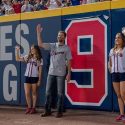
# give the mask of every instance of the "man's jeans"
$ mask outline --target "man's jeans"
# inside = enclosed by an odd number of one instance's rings
[[[62,113],[63,109],[63,104],[64,96],[65,82],[65,76],[58,76],[48,75],[47,80],[46,91],[46,95],[45,110],[47,112],[51,112],[51,108],[52,94],[52,86],[53,88],[54,84],[57,84],[57,93],[58,97],[57,106],[57,112]]]

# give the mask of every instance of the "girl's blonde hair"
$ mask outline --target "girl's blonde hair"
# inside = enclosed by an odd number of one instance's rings
[[[122,42],[122,50],[125,46],[125,37],[123,33],[119,33],[115,34],[121,36]],[[117,44],[115,44],[113,48],[113,50],[117,49]]]

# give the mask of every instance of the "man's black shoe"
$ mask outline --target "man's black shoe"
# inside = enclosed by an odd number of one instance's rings
[[[46,117],[51,115],[51,112],[45,112],[41,114],[41,117]]]
[[[60,118],[64,115],[61,113],[57,113],[55,117],[58,118]]]
[[[66,112],[66,108],[63,108],[63,112],[65,113]]]

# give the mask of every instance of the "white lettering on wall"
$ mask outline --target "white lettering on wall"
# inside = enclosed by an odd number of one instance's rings
[[[19,24],[16,29],[15,36],[16,42],[23,47],[24,52],[22,54],[24,55],[29,53],[29,42],[26,40],[28,39],[26,39],[22,36],[21,35],[21,31],[23,31],[23,33],[28,35],[29,33],[29,29],[27,24]]]
[[[17,80],[13,81],[10,81],[10,77],[15,76],[17,76],[17,70],[15,66],[16,65],[10,64],[8,64],[5,68],[3,74],[3,94],[4,98],[6,101],[10,101],[17,100]]]
[[[1,36],[0,39],[1,39],[0,44],[0,51],[1,55],[0,56],[0,60],[12,60],[12,53],[10,52],[6,52],[7,47],[6,49],[6,47],[12,46],[12,39],[6,37],[6,35],[12,33],[12,26],[11,25],[9,26],[1,26],[1,30],[0,35]]]

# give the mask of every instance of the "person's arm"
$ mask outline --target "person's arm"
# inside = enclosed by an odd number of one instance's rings
[[[16,45],[15,50],[16,61],[24,61],[24,58],[20,56],[19,52],[20,54],[20,48],[21,47],[17,46]]]
[[[111,57],[109,57],[108,65],[108,69],[111,74],[112,63],[111,58]]]
[[[67,82],[69,82],[71,78],[71,60],[68,60],[67,63],[67,73],[66,78]]]
[[[37,36],[38,46],[41,48],[45,48],[43,49],[50,50],[51,48],[51,44],[49,43],[44,43],[41,36],[41,33],[43,29],[39,23],[36,28],[37,32]]]
[[[38,75],[39,79],[37,85],[39,87],[41,83],[42,70],[42,66],[39,66],[38,71],[38,73],[39,77]]]
[[[21,8],[21,12],[25,12],[26,6],[23,5]]]
[[[48,0],[46,4],[46,7],[49,7],[50,5],[50,0]]]
[[[72,56],[71,51],[69,47],[67,47],[66,55],[67,67],[67,73],[66,78],[67,82],[69,82],[71,78],[71,62]]]
[[[111,49],[109,55],[108,68],[108,69],[111,74],[112,66],[112,59],[111,58],[113,53],[113,49]]]
[[[44,48],[43,41],[41,35],[41,33],[43,29],[39,23],[36,28],[37,32],[37,37],[38,45],[40,48]]]
[[[55,0],[59,8],[61,5],[63,4],[59,1],[61,0]]]
[[[66,78],[67,82],[69,82],[71,78],[71,60],[68,60],[67,63],[67,73]]]

